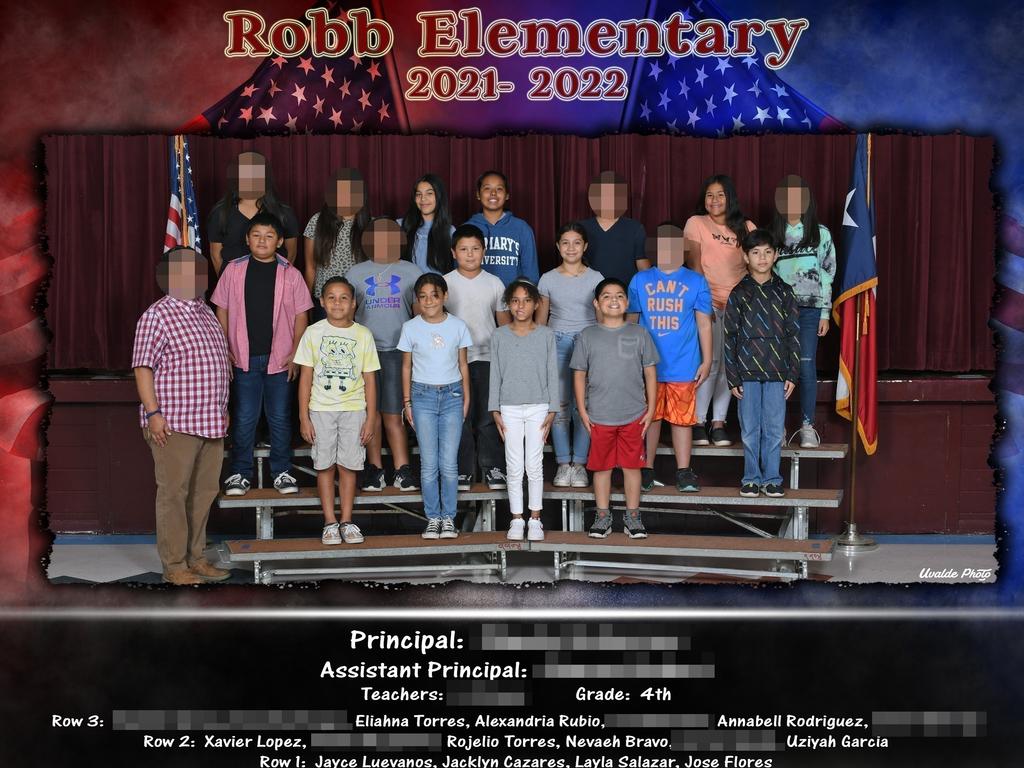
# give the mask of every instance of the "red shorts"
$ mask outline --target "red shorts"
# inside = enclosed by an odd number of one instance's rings
[[[654,419],[655,421],[666,420],[673,425],[682,426],[692,426],[697,423],[696,414],[696,382],[659,382]]]
[[[592,423],[590,451],[588,456],[587,469],[596,472],[608,471],[618,467],[625,469],[642,469],[646,463],[645,441],[643,435],[643,415],[635,421],[624,425],[610,426]]]

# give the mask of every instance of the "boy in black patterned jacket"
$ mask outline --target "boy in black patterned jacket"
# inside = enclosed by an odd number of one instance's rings
[[[748,233],[742,244],[748,273],[730,293],[724,322],[726,374],[729,386],[737,399],[744,453],[744,472],[740,492],[743,497],[756,497],[762,490],[767,496],[780,497],[784,495],[780,465],[781,450],[783,442],[786,401],[792,393],[799,378],[799,313],[793,289],[773,272],[777,248],[771,233],[762,228]]]

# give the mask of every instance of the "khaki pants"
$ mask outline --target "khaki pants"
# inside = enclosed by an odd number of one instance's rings
[[[166,445],[161,447],[155,443],[147,430],[142,430],[152,452],[157,489],[156,502],[156,532],[158,552],[165,574],[186,569],[192,564],[203,560],[209,511],[219,492],[219,481],[223,459],[223,438],[211,439],[179,433],[169,435]]]

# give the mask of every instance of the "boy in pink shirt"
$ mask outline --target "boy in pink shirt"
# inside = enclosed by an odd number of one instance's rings
[[[225,495],[245,495],[252,483],[255,432],[261,408],[266,412],[270,435],[270,463],[275,489],[284,494],[297,493],[297,482],[291,474],[291,383],[298,373],[292,357],[307,325],[307,312],[313,305],[302,274],[276,253],[284,235],[280,222],[271,214],[259,213],[251,219],[247,239],[250,255],[225,264],[211,299],[227,339],[233,367],[232,396],[232,445]]]

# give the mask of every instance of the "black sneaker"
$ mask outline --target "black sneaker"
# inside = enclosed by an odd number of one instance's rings
[[[411,466],[407,464],[397,468],[394,476],[393,487],[401,491],[414,491],[418,490],[418,486],[415,481]]]
[[[383,491],[386,484],[384,469],[371,464],[367,464],[363,472],[363,482],[361,487],[363,491]]]
[[[723,447],[732,445],[732,441],[723,427],[713,427],[709,436],[713,445]]]
[[[497,468],[490,468],[485,475],[485,482],[490,490],[503,490],[507,489],[507,480],[503,471]]]
[[[458,474],[457,489],[459,491],[470,491],[472,484],[472,476],[468,474]]]
[[[298,487],[296,478],[287,472],[281,472],[275,479],[273,484],[275,489],[280,493],[285,495],[298,493]]]
[[[624,527],[623,531],[630,539],[636,539],[647,538],[648,535],[641,518],[640,512],[637,510],[632,513],[628,512],[623,512],[623,521]]]
[[[665,485],[657,480],[653,468],[641,468],[641,491],[646,493],[651,491],[655,487],[662,487]]]
[[[676,487],[679,492],[684,492],[691,493],[700,491],[700,487],[697,475],[692,468],[684,468],[682,469],[677,469],[676,476]]]
[[[705,425],[701,424],[693,426],[692,431],[692,445],[697,446],[704,446],[709,445],[709,441],[707,431]]]
[[[766,496],[776,498],[785,496],[784,488],[779,484],[768,484],[764,486],[763,491]]]
[[[245,478],[240,474],[234,474],[226,479],[224,485],[224,492],[226,496],[241,496],[246,494],[252,485],[249,480]]]
[[[760,490],[756,483],[746,483],[741,485],[740,492],[740,496],[749,498],[759,496]]]
[[[612,523],[612,516],[609,510],[604,514],[597,514],[588,532],[588,536],[592,538],[605,538],[610,534]]]

